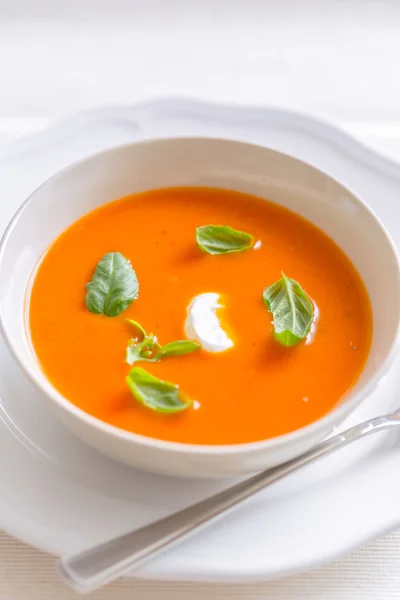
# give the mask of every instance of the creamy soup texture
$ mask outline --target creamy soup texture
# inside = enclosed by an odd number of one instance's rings
[[[91,415],[122,429],[160,439],[196,444],[226,444],[254,442],[289,432],[311,423],[331,410],[354,384],[366,361],[371,344],[372,320],[369,299],[360,277],[347,257],[324,233],[296,214],[265,200],[231,191],[206,188],[172,188],[151,191],[116,200],[82,217],[59,236],[47,251],[36,272],[30,299],[30,333],[37,357],[48,379],[68,400]],[[163,345],[174,340],[197,339],[203,348],[182,356],[172,356],[156,362],[139,362],[134,364],[161,380],[176,383],[193,402],[186,410],[172,414],[153,411],[136,400],[125,380],[132,367],[126,363],[126,347],[134,331],[127,319],[134,319]],[[86,285],[91,279],[101,257],[110,252],[119,252],[130,261],[139,281],[139,295],[121,314],[112,318],[90,312],[85,305]],[[282,277],[281,272],[297,281],[312,301],[316,311],[311,331],[303,341],[289,348],[275,340],[272,316],[262,297],[265,288]],[[252,234],[252,247],[240,252],[212,255],[202,250],[196,242],[196,228],[209,224],[224,225]]]

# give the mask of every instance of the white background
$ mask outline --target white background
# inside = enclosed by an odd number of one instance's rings
[[[46,124],[48,120],[78,110],[106,104],[129,103],[155,96],[185,96],[236,103],[285,105],[324,113],[345,123],[355,132],[383,140],[387,147],[397,149],[400,136],[400,4],[397,0],[67,0],[0,0],[0,129],[4,138],[22,129]]]
[[[0,0],[0,145],[15,136],[35,130],[68,113],[106,104],[130,103],[157,96],[182,96],[234,103],[282,105],[313,111],[330,116],[355,133],[400,157],[400,0],[37,0]],[[381,600],[400,597],[400,535],[392,535],[334,564],[311,573],[279,582],[240,587],[179,584],[122,583],[93,597],[105,600],[123,600],[127,598],[178,600],[208,598],[258,599]],[[58,586],[51,558],[0,536],[0,594],[9,600],[35,600],[76,597]]]

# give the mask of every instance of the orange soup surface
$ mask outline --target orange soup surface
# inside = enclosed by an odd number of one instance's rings
[[[114,201],[81,218],[56,239],[41,261],[34,280],[30,301],[30,333],[37,357],[48,379],[68,400],[88,413],[119,428],[159,439],[196,444],[225,444],[253,442],[289,432],[311,423],[331,410],[355,382],[365,363],[371,344],[372,320],[368,296],[357,272],[345,255],[325,234],[296,214],[264,200],[230,191],[205,188],[178,188],[151,191]],[[134,319],[163,344],[185,338],[184,325],[190,300],[204,292],[220,293],[225,308],[218,311],[222,326],[235,342],[233,347],[221,353],[208,352],[203,349],[184,356],[166,358],[156,363],[134,363],[161,379],[178,384],[181,390],[196,402],[189,408],[177,414],[162,414],[145,407],[132,396],[125,380],[131,367],[125,362],[125,350],[133,332],[126,319]],[[281,271],[299,283],[318,308],[319,314],[313,335],[290,349],[282,346],[274,339],[272,317],[261,298],[264,288],[281,278]],[[139,280],[139,295],[122,314],[112,318],[89,312],[85,305],[86,284],[92,278],[96,265],[103,255],[112,251],[121,253],[130,260]],[[250,233],[258,243],[252,249],[223,255],[208,255],[196,245],[195,227],[209,224],[226,225]]]

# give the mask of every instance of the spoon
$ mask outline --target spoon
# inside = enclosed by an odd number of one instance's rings
[[[206,499],[153,523],[105,542],[74,555],[61,558],[58,563],[58,569],[61,576],[67,584],[79,593],[88,593],[132,571],[196,531],[202,526],[207,525],[229,512],[236,506],[248,498],[289,474],[310,463],[370,434],[400,425],[400,406],[395,412],[363,422],[316,445],[304,454],[276,467],[264,471]]]

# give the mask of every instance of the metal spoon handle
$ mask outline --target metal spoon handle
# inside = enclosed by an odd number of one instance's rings
[[[98,588],[113,580],[126,574],[197,530],[201,526],[209,523],[226,514],[238,504],[271,484],[307,464],[375,431],[387,428],[395,423],[384,417],[379,417],[358,425],[319,444],[299,457],[271,469],[264,471],[198,503],[139,529],[108,541],[78,554],[60,559],[58,566],[61,576],[70,587],[81,593],[86,593]]]

